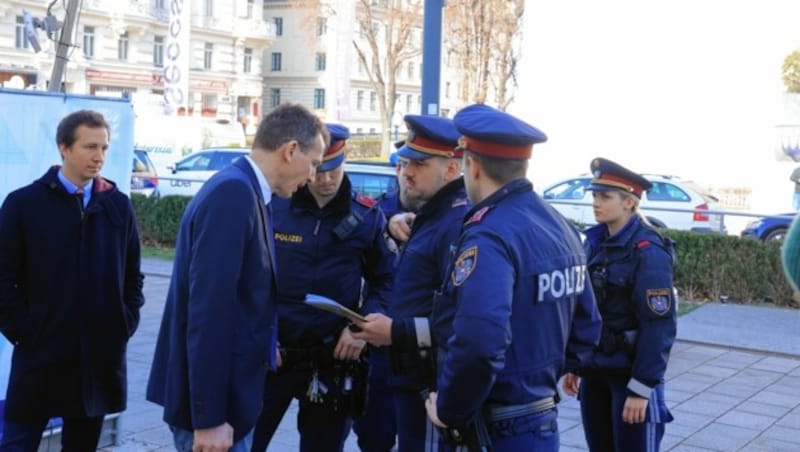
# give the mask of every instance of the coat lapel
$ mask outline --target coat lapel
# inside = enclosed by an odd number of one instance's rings
[[[262,194],[260,185],[251,165],[243,158],[239,158],[233,164],[237,167],[247,176],[256,195],[259,213],[261,219],[262,233],[264,237],[271,264],[271,272],[273,280],[276,280],[275,268],[276,270],[275,249],[274,240],[272,230],[272,219],[269,211]]]

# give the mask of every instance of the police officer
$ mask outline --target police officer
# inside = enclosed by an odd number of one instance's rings
[[[577,368],[582,360],[589,359],[600,330],[600,321],[595,302],[586,280],[586,261],[578,232],[559,214],[533,192],[532,185],[525,177],[533,144],[544,142],[546,137],[541,131],[508,114],[484,105],[472,105],[461,110],[453,120],[462,135],[460,145],[464,150],[464,175],[467,192],[474,205],[465,217],[455,254],[435,303],[432,317],[434,341],[438,346],[437,392],[431,393],[425,405],[431,420],[444,430],[442,449],[453,450],[461,446],[480,451],[479,446],[497,451],[557,451],[559,446],[557,424],[557,381],[565,371]]]
[[[341,451],[352,424],[352,416],[362,407],[350,405],[361,402],[354,396],[367,385],[365,367],[345,364],[360,360],[365,341],[353,337],[343,318],[305,305],[302,301],[308,293],[323,295],[361,313],[384,312],[390,291],[394,256],[387,245],[384,234],[385,218],[372,199],[353,193],[343,166],[349,133],[346,127],[328,124],[331,140],[315,179],[289,199],[274,199],[272,203],[279,299],[279,343],[283,362],[277,373],[267,377],[263,409],[255,429],[253,451],[264,452],[293,397],[299,400],[298,429],[301,436],[300,451]],[[367,284],[362,303],[362,276]]]
[[[602,336],[591,365],[579,371],[580,379],[574,374],[565,375],[564,392],[573,395],[579,390],[584,430],[591,451],[657,451],[664,432],[664,424],[673,420],[664,400],[664,377],[670,351],[676,335],[676,314],[672,275],[673,271],[672,242],[663,238],[639,213],[638,208],[642,193],[651,187],[651,183],[641,176],[609,160],[597,158],[590,163],[594,178],[586,189],[593,190],[593,207],[597,224],[585,231],[588,268],[603,320]]]
[[[461,173],[459,154],[455,151],[459,134],[450,119],[432,116],[406,115],[405,120],[409,131],[406,144],[398,151],[401,163],[400,181],[400,200],[405,207],[413,212],[410,239],[403,245],[395,272],[395,285],[389,307],[388,317],[379,314],[367,316],[369,321],[359,325],[364,331],[355,335],[377,345],[390,345],[391,372],[390,383],[394,389],[399,451],[417,452],[434,448],[438,443],[438,434],[427,419],[421,391],[432,387],[434,380],[434,361],[428,317],[432,308],[432,296],[443,280],[445,268],[450,259],[453,246],[458,236],[460,222],[469,207]]]

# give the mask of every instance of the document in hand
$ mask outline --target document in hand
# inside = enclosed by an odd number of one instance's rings
[[[305,298],[305,303],[316,308],[324,310],[346,318],[352,321],[366,321],[366,318],[354,311],[329,298],[320,295],[312,294],[307,294]]]

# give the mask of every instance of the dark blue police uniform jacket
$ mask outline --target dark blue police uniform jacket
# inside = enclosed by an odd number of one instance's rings
[[[390,220],[395,214],[407,211],[402,205],[399,198],[399,191],[394,191],[392,192],[388,192],[379,197],[377,201],[387,220]]]
[[[385,233],[386,219],[372,199],[353,193],[346,174],[337,194],[326,206],[320,208],[306,186],[290,199],[276,199],[272,201],[279,286],[279,341],[282,346],[307,347],[325,344],[334,347],[347,320],[334,314],[311,307],[301,302],[309,292],[331,298],[349,308],[362,313],[386,312],[386,303],[391,291],[393,263],[396,255],[389,249]],[[343,239],[334,232],[350,214],[361,220]],[[362,275],[366,282],[363,303],[361,303]]]
[[[470,205],[464,186],[463,178],[458,178],[441,188],[423,207],[417,214],[412,226],[410,239],[403,247],[396,268],[395,277],[396,287],[392,294],[388,312],[393,321],[392,328],[392,353],[417,350],[425,339],[417,336],[418,328],[414,318],[423,319],[426,325],[432,309],[434,292],[440,287],[460,231],[460,224]],[[389,380],[394,385],[406,385],[419,386],[421,382],[413,381],[406,376],[396,376]]]
[[[267,369],[275,367],[277,302],[272,250],[269,240],[267,211],[258,181],[248,161],[242,158],[207,181],[188,206],[181,222],[176,248],[173,271],[147,390],[147,399],[164,407],[164,420],[169,424],[188,430],[209,428],[228,422],[233,428],[236,442],[252,429],[260,412]]]
[[[663,381],[669,355],[676,333],[676,310],[673,292],[673,261],[671,250],[658,233],[644,223],[635,215],[623,228],[612,237],[608,237],[608,229],[603,223],[585,230],[589,274],[596,277],[604,271],[605,284],[604,293],[598,295],[598,303],[603,320],[604,334],[619,335],[626,331],[638,331],[632,356],[623,349],[619,349],[610,354],[599,352],[595,353],[591,367],[582,371],[607,375],[630,375],[628,389],[643,397],[648,398],[653,388]]]
[[[589,360],[601,328],[597,307],[586,277],[586,261],[578,232],[534,192],[530,181],[519,179],[509,183],[471,209],[465,219],[455,255],[432,313],[434,340],[438,345],[438,416],[448,427],[464,426],[478,415],[484,404],[518,405],[556,396],[557,382],[566,370],[576,369]]]

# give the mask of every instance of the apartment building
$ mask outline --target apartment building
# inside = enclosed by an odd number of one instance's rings
[[[83,0],[81,6],[65,73],[64,90],[73,93],[117,95],[127,92],[144,103],[158,103],[164,91],[164,68],[169,22],[170,0]],[[254,122],[262,114],[262,54],[274,35],[273,25],[262,21],[261,0],[183,0],[191,10],[190,36],[188,114]],[[45,18],[49,1],[5,0],[0,5],[0,85],[17,88],[46,89],[55,59],[56,44],[43,29],[35,31],[42,49],[35,53],[25,38],[23,10],[27,10],[36,18]],[[64,2],[54,2],[52,12],[62,22],[65,17]]]

